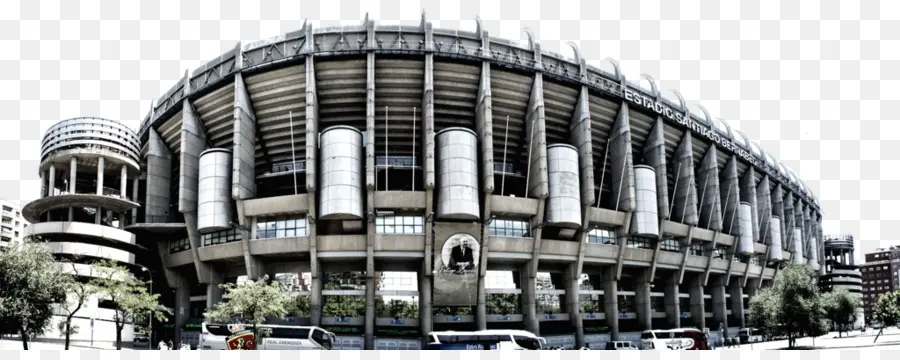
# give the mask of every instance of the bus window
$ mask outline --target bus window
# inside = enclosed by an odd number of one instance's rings
[[[332,350],[332,344],[330,336],[322,330],[316,329],[313,333],[312,337],[314,341],[321,345],[324,349],[328,350]]]
[[[655,339],[654,334],[654,332],[648,331],[647,332],[643,332],[641,335],[641,339],[644,340],[650,340]]]
[[[217,336],[231,336],[232,332],[228,328],[226,325],[210,324],[206,324],[206,328],[210,334]]]
[[[309,337],[310,329],[306,328],[294,328],[274,327],[270,327],[271,333],[268,337],[275,338],[302,339],[308,339]]]
[[[519,346],[525,349],[530,350],[541,350],[541,345],[538,339],[522,336],[514,336],[515,343]]]

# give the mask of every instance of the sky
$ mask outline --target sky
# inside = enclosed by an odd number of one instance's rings
[[[885,14],[892,2],[856,10],[842,3],[797,2],[723,3],[701,0],[672,2],[640,1],[490,1],[462,0],[434,2],[414,1],[230,1],[212,2],[143,1],[135,8],[116,1],[87,0],[78,2],[36,1],[6,4],[0,23],[13,29],[0,36],[3,47],[0,70],[0,122],[0,197],[25,204],[39,194],[38,166],[40,137],[58,120],[90,115],[122,121],[136,129],[152,103],[182,77],[186,69],[194,70],[233,47],[237,41],[250,43],[300,29],[305,18],[316,27],[361,24],[367,13],[376,23],[418,25],[423,11],[435,27],[474,31],[477,14],[491,36],[526,42],[525,27],[531,28],[543,49],[573,57],[568,41],[575,43],[589,64],[600,66],[604,58],[618,59],[627,78],[637,80],[642,72],[656,79],[660,89],[678,89],[689,102],[703,105],[713,117],[721,117],[797,173],[820,200],[824,211],[825,233],[850,233],[861,239],[863,252],[891,245],[888,224],[899,217],[893,210],[900,196],[881,192],[897,182],[898,169],[879,159],[890,154],[884,143],[897,137],[892,122],[880,121],[882,104],[899,97],[876,89],[874,96],[884,102],[838,101],[861,98],[862,84],[889,84],[879,62],[863,61],[874,51],[883,60],[897,60],[896,46],[862,41],[834,41],[849,33],[859,39],[880,39],[878,23],[808,22],[822,14],[838,19],[870,16],[872,12]],[[738,21],[749,16],[763,20]],[[845,82],[840,79],[866,80]]]

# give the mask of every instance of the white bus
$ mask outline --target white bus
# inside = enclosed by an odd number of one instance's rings
[[[262,339],[256,346],[256,350],[332,350],[335,343],[335,335],[319,327],[311,326],[269,325],[262,325],[262,327],[272,330],[270,334]],[[198,348],[202,350],[227,350],[226,341],[232,334],[227,325],[211,324],[203,323]],[[247,330],[252,329],[252,325],[246,325]]]
[[[428,350],[542,350],[546,341],[542,338],[530,332],[521,330],[484,330],[482,331],[436,331],[428,334]]]
[[[681,329],[661,330],[647,330],[642,332],[641,337],[642,350],[709,350],[709,343],[707,335],[698,329],[686,328]]]

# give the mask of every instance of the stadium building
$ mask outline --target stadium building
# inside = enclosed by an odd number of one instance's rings
[[[736,329],[744,326],[748,299],[774,278],[781,261],[802,261],[822,272],[821,213],[818,201],[798,177],[744,135],[698,106],[689,106],[677,92],[659,89],[650,77],[625,80],[614,61],[596,69],[579,59],[543,51],[532,35],[527,46],[489,36],[480,24],[475,32],[435,29],[423,18],[421,26],[378,26],[367,18],[361,26],[315,29],[309,26],[277,38],[238,46],[185,76],[155,102],[139,128],[136,142],[121,140],[121,154],[108,157],[107,169],[121,169],[121,196],[49,194],[31,205],[32,220],[51,221],[43,233],[78,233],[81,238],[66,241],[58,253],[97,253],[132,261],[130,250],[156,254],[155,282],[176,310],[171,337],[187,339],[203,309],[223,300],[218,285],[244,275],[253,278],[281,273],[309,273],[309,315],[292,321],[320,325],[338,333],[341,348],[417,348],[423,334],[433,330],[526,329],[547,338],[552,346],[601,346],[610,339],[637,340],[644,329],[684,327]],[[376,311],[376,297],[416,295],[419,315],[385,316]],[[375,285],[380,272],[415,272],[415,291],[388,293]],[[94,230],[76,230],[84,223],[102,227],[101,235],[132,231],[117,242],[143,244],[141,249],[115,248]],[[341,297],[364,298],[365,308],[348,316],[327,309]],[[71,156],[55,155],[57,176],[78,162],[88,148],[77,148]],[[491,288],[497,273],[503,273],[511,287]],[[113,215],[75,215],[92,206]],[[125,220],[116,226],[96,223],[109,216]],[[354,286],[328,287],[334,278]]]

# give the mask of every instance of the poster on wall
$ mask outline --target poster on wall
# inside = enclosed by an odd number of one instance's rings
[[[433,306],[475,306],[477,302],[478,273],[480,256],[480,244],[472,235],[465,233],[459,233],[449,236],[440,246],[441,252],[435,255],[433,279]]]

